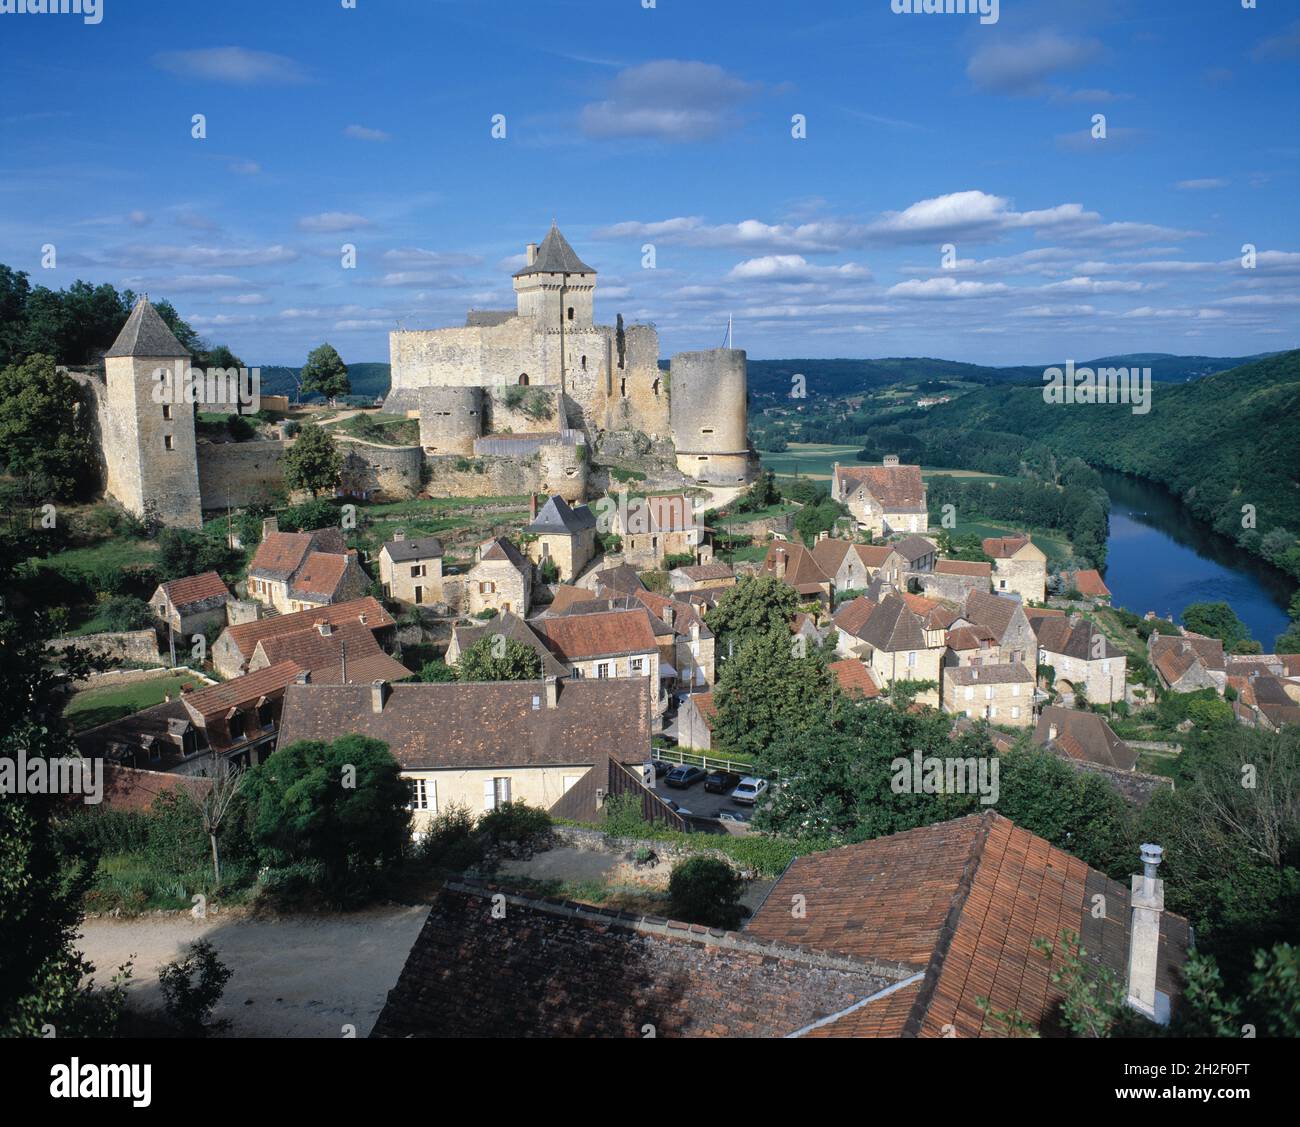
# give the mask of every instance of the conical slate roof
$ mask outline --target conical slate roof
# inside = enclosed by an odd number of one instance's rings
[[[571,246],[559,230],[555,222],[539,249],[536,261],[518,272],[513,276],[518,277],[542,273],[595,274],[595,270],[581,261]]]
[[[105,353],[106,357],[186,358],[191,355],[180,343],[146,296],[141,298],[137,303],[112,347]]]

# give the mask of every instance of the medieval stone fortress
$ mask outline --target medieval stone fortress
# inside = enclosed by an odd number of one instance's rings
[[[392,381],[384,412],[419,420],[420,446],[387,446],[345,436],[348,489],[379,499],[493,494],[542,493],[581,503],[595,486],[608,487],[607,461],[640,467],[637,472],[658,489],[689,485],[743,485],[754,477],[758,462],[748,445],[746,355],[739,349],[679,353],[667,371],[660,369],[658,333],[649,325],[597,325],[594,313],[597,271],[581,260],[554,224],[541,244],[528,244],[526,266],[513,276],[516,310],[469,311],[464,327],[391,333]],[[92,397],[106,493],[136,516],[154,515],[165,525],[198,529],[204,513],[245,507],[278,490],[287,438],[237,444],[200,444],[188,405],[157,402],[158,373],[190,358],[147,299],[141,299],[106,358],[104,377],[83,379]]]

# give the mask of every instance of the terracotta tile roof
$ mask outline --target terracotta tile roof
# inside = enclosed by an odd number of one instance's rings
[[[105,762],[104,773],[103,808],[147,813],[161,795],[179,792],[199,802],[211,788],[211,778],[127,767]]]
[[[777,559],[785,557],[784,583],[806,593],[805,589],[830,583],[830,579],[817,563],[812,552],[796,541],[774,541],[769,548],[759,574],[777,576]]]
[[[1226,664],[1222,641],[1193,634],[1179,636],[1152,634],[1149,641],[1149,658],[1169,683],[1177,682],[1198,660],[1208,671],[1226,672]]]
[[[1099,628],[1086,619],[1074,618],[1043,617],[1033,623],[1039,647],[1050,655],[1058,654],[1084,661],[1117,659],[1124,656],[1123,652],[1114,646]],[[1096,639],[1101,639],[1101,645],[1097,646]]]
[[[1022,534],[982,539],[982,547],[985,554],[995,559],[1002,559],[1012,557],[1027,544],[1031,542],[1029,536]]]
[[[372,686],[323,686],[291,684],[286,691],[280,737],[281,748],[303,739],[332,741],[352,732],[383,741],[404,770],[463,768],[594,765],[606,752],[622,762],[639,763],[649,759],[651,747],[651,704],[642,678],[598,679],[559,682],[556,708],[546,707],[546,685],[540,681],[467,683],[406,683],[389,686],[381,712],[374,711]]]
[[[1284,666],[1287,676],[1295,677],[1300,676],[1300,654],[1284,654],[1278,656]]]
[[[869,568],[874,569],[880,567],[894,550],[891,545],[856,544],[854,549],[864,564]]]
[[[1015,619],[1017,610],[1023,609],[1018,601],[982,591],[974,590],[968,593],[961,616],[971,622],[987,627],[992,630],[1000,641],[1005,637]]]
[[[839,466],[836,471],[846,495],[857,485],[864,485],[881,507],[888,511],[919,511],[925,507],[925,488],[919,465],[900,465],[891,467],[879,466],[847,467]]]
[[[1088,597],[1110,597],[1111,593],[1107,587],[1096,569],[1082,569],[1075,572],[1073,586],[1081,594]]]
[[[972,576],[991,580],[992,565],[987,562],[952,560],[938,560],[933,568],[936,573]]]
[[[626,610],[537,619],[530,624],[547,646],[560,660],[570,662],[608,656],[653,652],[657,647],[649,613],[645,610]]]
[[[263,639],[257,648],[271,665],[289,661],[308,671],[314,684],[338,684],[346,682],[367,685],[376,680],[400,681],[415,675],[380,647],[370,628],[354,620],[330,627],[330,634],[322,635],[318,627],[312,627],[289,634]]]
[[[665,614],[671,608],[672,616],[671,630],[674,634],[685,636],[689,635],[692,625],[699,625],[701,638],[709,638],[713,636],[696,606],[686,601],[663,596],[648,590],[634,592],[631,602],[644,606],[658,622],[666,623]]]
[[[1124,978],[1128,961],[1129,890],[996,813],[988,812],[794,859],[749,924],[747,935],[865,959],[892,960],[925,972],[905,1019],[852,1014],[822,1029],[822,1035],[851,1035],[875,1025],[905,1037],[942,1037],[950,1026],[959,1038],[1002,1035],[996,1027],[987,1030],[976,996],[986,996],[997,1010],[1017,1011],[1046,1035],[1062,1034],[1055,1011],[1064,993],[1049,980],[1053,966],[1031,946],[1035,937],[1057,940],[1063,927],[1078,932],[1088,953]],[[1185,919],[1167,911],[1162,915],[1157,987],[1174,998],[1180,990],[1174,973],[1184,960],[1191,935]],[[1104,895],[1110,908],[1103,920],[1092,918],[1093,896]],[[787,906],[795,893],[804,897],[807,909],[802,918],[793,917]]]
[[[230,593],[221,577],[214,570],[200,574],[166,582],[159,586],[178,613],[202,603],[223,603],[232,599]]]
[[[284,661],[255,672],[183,695],[182,701],[186,709],[195,721],[206,727],[210,721],[224,716],[234,708],[255,707],[262,698],[280,693],[305,670],[293,661]]]
[[[805,1035],[814,1038],[902,1038],[908,1020],[922,988],[922,981],[912,981],[828,1024],[822,1025]]]
[[[734,577],[734,570],[727,564],[720,561],[708,564],[687,566],[673,569],[671,575],[680,575],[692,581],[702,581]]]
[[[846,659],[833,662],[828,665],[829,670],[833,673],[842,692],[848,697],[875,698],[880,695],[880,691],[866,666],[858,659]]]
[[[717,708],[713,692],[691,694],[688,699],[693,703],[706,727],[711,731],[717,714]]]
[[[333,598],[338,592],[347,571],[349,556],[311,552],[306,557],[301,567],[294,576],[290,586],[290,591],[293,596],[318,598]]]
[[[957,651],[985,649],[989,645],[997,645],[998,637],[990,628],[977,624],[955,627],[947,632],[945,641],[948,648]]]
[[[265,638],[297,632],[324,621],[337,625],[350,621],[364,622],[372,631],[394,626],[394,620],[372,596],[365,596],[331,605],[230,626],[224,632],[246,658],[251,657],[258,642]]]
[[[599,601],[599,597],[595,592],[583,588],[570,585],[558,585],[555,589],[553,599],[546,609],[546,613],[559,614],[566,612],[569,608],[578,603]]]
[[[517,895],[507,890],[456,882],[435,893],[429,917],[373,1030],[375,1037],[448,1036],[481,1037],[642,1037],[648,1024],[658,1037],[774,1037],[794,1035],[887,989],[904,972],[870,962],[752,941],[745,935],[575,903]],[[493,894],[505,897],[510,928],[493,919]]]
[[[646,497],[640,504],[648,517],[650,527],[646,530],[664,533],[691,530],[696,524],[692,502],[683,493],[674,495]]]
[[[1041,713],[1034,734],[1034,742],[1050,747],[1054,743],[1064,755],[1077,761],[1093,763],[1128,771],[1134,770],[1138,760],[1138,753],[1117,736],[1102,716],[1096,713],[1048,705]]]

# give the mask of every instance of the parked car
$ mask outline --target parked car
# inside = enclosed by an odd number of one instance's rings
[[[742,779],[738,774],[724,770],[718,769],[708,774],[705,780],[705,790],[712,793],[727,793],[736,787]]]
[[[688,787],[705,778],[706,773],[702,767],[684,764],[673,767],[666,776],[664,781],[669,787],[682,788]]]
[[[718,820],[721,822],[747,826],[751,823],[752,817],[752,813],[748,811],[728,809],[718,812]]]
[[[769,782],[765,779],[754,777],[746,777],[741,780],[730,796],[734,802],[752,805],[769,789]]]
[[[676,813],[684,817],[692,817],[692,812],[688,809],[683,807],[675,801],[670,799],[665,799],[666,805]]]
[[[672,768],[671,764],[661,759],[654,758],[648,761],[648,765],[652,766],[656,780],[657,779],[668,773]]]

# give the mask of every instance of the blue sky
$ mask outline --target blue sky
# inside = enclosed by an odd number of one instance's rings
[[[1296,213],[1300,144],[1300,5],[1269,0],[1244,10],[1238,0],[1002,0],[996,24],[959,14],[894,14],[889,0],[827,0],[800,5],[761,0],[590,0],[358,0],[353,10],[334,0],[103,0],[102,23],[88,26],[76,15],[0,14],[0,60],[9,94],[0,110],[0,260],[53,287],[80,277],[166,296],[208,339],[227,343],[250,364],[297,363],[326,338],[350,361],[386,360],[388,330],[462,324],[465,309],[511,307],[510,273],[554,218],[599,276],[597,318],[655,321],[664,353],[720,344],[730,313],[737,343],[755,357],[924,355],[990,363],[1037,363],[1131,351],[1234,355],[1296,347],[1300,317],[1300,249]],[[207,139],[191,138],[191,116],[206,114]],[[357,269],[342,269],[342,244],[357,246]],[[57,247],[57,269],[41,269],[42,245]],[[807,139],[792,138],[792,115],[806,115]],[[1090,137],[1094,114],[1106,115],[1106,139]],[[491,137],[494,114],[506,115],[506,139]],[[1245,243],[1258,248],[1254,270],[1240,264]],[[642,268],[644,244],[654,244],[656,269]],[[953,244],[955,268],[941,266],[942,245]]]

